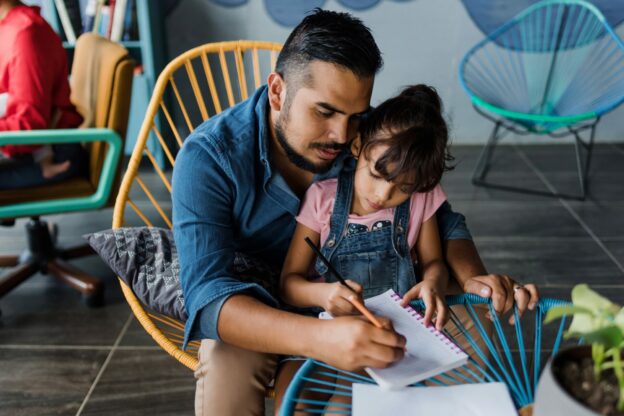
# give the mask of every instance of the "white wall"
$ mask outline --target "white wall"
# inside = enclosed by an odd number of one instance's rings
[[[414,83],[426,83],[436,87],[444,100],[447,118],[451,125],[454,143],[484,143],[491,129],[491,123],[476,114],[460,85],[457,76],[458,63],[466,51],[483,37],[470,18],[459,0],[416,0],[405,2],[395,2],[383,0],[374,8],[364,11],[347,10],[334,0],[327,0],[324,9],[350,12],[363,20],[370,28],[383,54],[385,66],[377,78],[373,98],[373,105],[395,93],[403,86]],[[225,40],[250,39],[284,42],[291,29],[279,25],[272,20],[265,10],[263,0],[249,0],[245,6],[230,8],[217,5],[208,0],[182,0],[166,21],[169,52],[171,57],[202,43]],[[624,105],[617,110],[603,117],[597,131],[597,142],[624,141]],[[543,142],[544,138],[521,137],[520,142],[536,141]],[[624,32],[620,26],[619,34]]]

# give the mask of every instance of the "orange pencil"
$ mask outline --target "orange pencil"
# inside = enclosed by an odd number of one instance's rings
[[[339,282],[350,290],[356,295],[358,295],[353,288],[349,286],[345,280],[335,268],[331,264],[327,259],[316,246],[308,237],[304,237],[306,242],[328,268],[331,273],[336,277]],[[374,325],[378,328],[382,328],[381,324],[375,317],[355,296],[351,296],[348,300],[354,305],[359,312],[363,315]]]

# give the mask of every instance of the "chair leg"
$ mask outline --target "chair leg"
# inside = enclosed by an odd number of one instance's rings
[[[485,178],[491,166],[491,161],[496,146],[500,137],[498,134],[501,126],[501,122],[496,122],[488,141],[482,151],[479,158],[473,174],[472,180],[473,184],[478,185],[481,183],[485,183]]]
[[[54,259],[47,264],[47,271],[71,287],[87,295],[90,295],[102,292],[103,288],[102,282],[97,278],[88,274],[77,268],[59,259]]]
[[[557,192],[552,192],[495,183],[486,181],[486,177],[491,165],[491,161],[497,141],[501,138],[499,131],[501,124],[497,122],[487,143],[482,152],[472,177],[472,182],[475,186],[479,186],[487,188],[520,193],[567,199],[586,200],[588,185],[588,173],[593,149],[595,130],[599,119],[591,126],[591,134],[588,142],[583,141],[578,132],[570,130],[570,134],[575,135],[575,142],[577,169],[579,177],[581,192],[580,194],[568,194]],[[586,157],[582,159],[581,152],[581,147],[587,151]]]
[[[19,265],[10,271],[3,275],[0,279],[0,298],[24,281],[33,275],[38,271],[38,267],[32,262],[28,262]]]
[[[17,256],[0,256],[0,267],[13,267],[18,265],[19,263],[19,257]]]
[[[587,183],[590,164],[593,151],[593,147],[595,134],[596,124],[591,127],[589,142],[584,142],[581,138],[578,132],[574,132],[577,168],[581,192],[581,199],[584,200],[586,199],[588,185]],[[581,147],[585,148],[586,152],[585,160],[582,160],[581,151]]]
[[[96,254],[94,250],[87,244],[82,245],[65,249],[61,249],[59,255],[62,259],[67,260],[84,257]]]

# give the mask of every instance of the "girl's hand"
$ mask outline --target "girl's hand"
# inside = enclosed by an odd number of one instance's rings
[[[432,279],[423,281],[412,288],[404,295],[402,302],[402,306],[407,306],[413,300],[417,298],[424,300],[426,308],[424,318],[424,322],[425,326],[429,326],[435,315],[435,325],[437,330],[442,330],[448,319],[448,309],[444,297],[444,288],[440,285],[436,279]]]
[[[352,291],[338,282],[332,283],[325,283],[327,289],[326,290],[325,303],[321,306],[334,317],[346,315],[353,315],[359,313],[352,303],[347,299],[354,296],[363,303],[361,296],[362,292],[362,286],[351,280],[346,280],[349,286],[354,289],[356,293]]]

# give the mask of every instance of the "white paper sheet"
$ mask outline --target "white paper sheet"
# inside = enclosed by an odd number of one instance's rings
[[[443,387],[408,387],[396,390],[385,390],[376,385],[366,384],[353,384],[353,416],[407,415],[464,416],[518,416],[505,383],[482,383]]]

